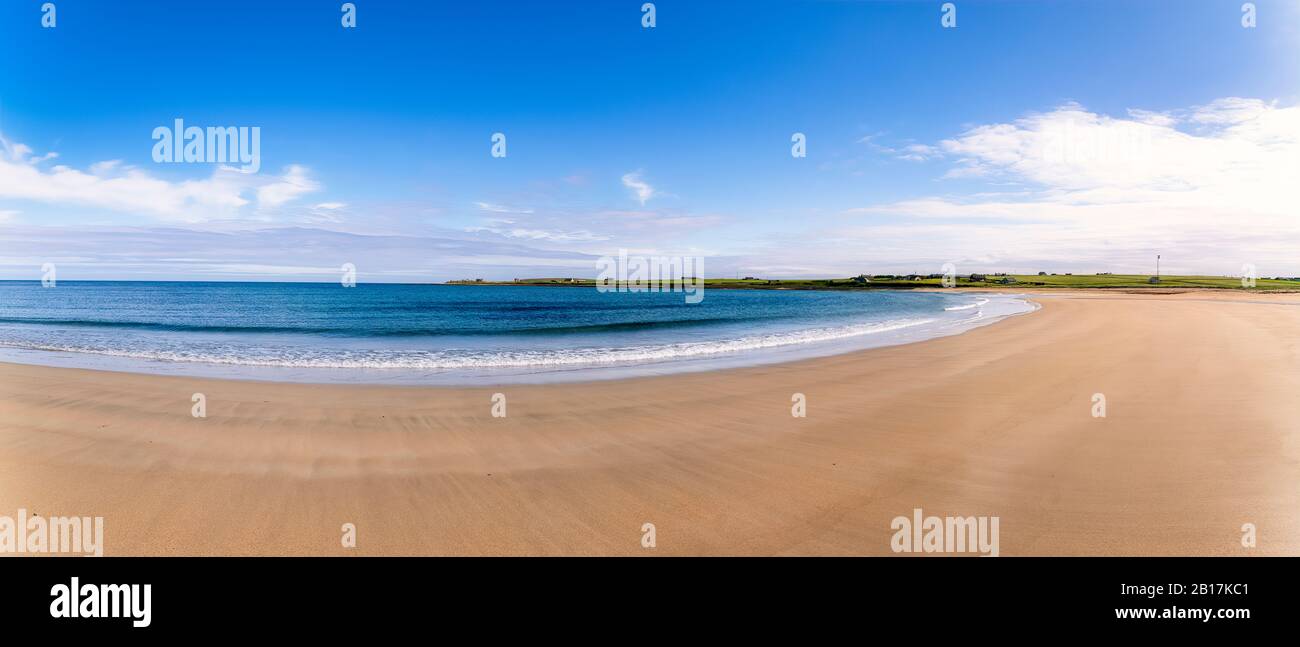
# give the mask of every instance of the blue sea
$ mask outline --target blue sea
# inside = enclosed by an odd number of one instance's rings
[[[59,282],[55,288],[24,280],[0,282],[0,361],[180,375],[313,382],[359,382],[413,384],[476,384],[600,379],[777,362],[956,334],[1033,308],[1014,295],[965,292],[752,290],[705,289],[703,302],[688,305],[680,293],[600,293],[595,288],[405,284],[271,283],[197,282]]]

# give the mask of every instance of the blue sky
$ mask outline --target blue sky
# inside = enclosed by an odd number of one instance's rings
[[[708,275],[820,276],[893,271],[934,271],[951,261],[962,271],[1147,271],[1152,254],[1164,253],[1167,270],[1235,275],[1248,262],[1263,275],[1300,275],[1293,180],[1300,171],[1300,2],[1256,2],[1256,28],[1243,28],[1239,1],[957,2],[957,27],[942,28],[940,2],[656,2],[656,27],[642,28],[640,2],[409,2],[357,0],[357,28],[343,29],[339,2],[173,2],[56,0],[57,27],[41,27],[41,3],[16,0],[0,5],[0,242],[0,278],[37,278],[43,262],[56,262],[61,278],[335,280],[341,263],[354,263],[363,282],[594,275],[594,258],[625,248],[647,254],[704,256]],[[204,164],[157,164],[151,131],[178,118],[188,125],[261,127],[261,166],[255,177]],[[508,157],[489,155],[493,132],[507,135]],[[790,136],[807,134],[807,158],[791,157]]]

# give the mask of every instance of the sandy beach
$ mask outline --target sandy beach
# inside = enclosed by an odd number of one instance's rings
[[[927,515],[999,516],[1001,555],[1295,555],[1300,546],[1300,295],[1193,292],[1167,295],[1077,291],[1036,296],[1043,309],[954,337],[780,365],[604,382],[466,389],[313,385],[213,380],[0,364],[0,513],[104,516],[107,555],[890,555],[891,519],[921,507]],[[807,395],[807,418],[790,415],[793,393]],[[357,527],[356,549],[339,544],[344,522]],[[206,395],[207,418],[191,417],[193,393]],[[1258,547],[1241,547],[1244,523],[1258,528]],[[507,417],[490,415],[495,392],[506,395]],[[656,548],[643,549],[641,527],[655,524]],[[1094,393],[1106,396],[1107,417],[1092,416]]]

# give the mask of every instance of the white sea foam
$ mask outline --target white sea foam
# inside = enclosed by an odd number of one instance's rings
[[[225,365],[355,369],[446,369],[535,368],[656,362],[830,341],[899,330],[935,322],[930,318],[914,318],[750,336],[731,339],[636,346],[563,349],[501,350],[321,350],[305,348],[252,349],[244,346],[221,348],[194,346],[175,346],[168,348],[113,348],[77,343],[43,343],[0,341],[0,346],[39,350],[83,353],[126,358]]]
[[[948,307],[944,308],[945,311],[957,311],[980,307],[988,303],[988,299],[982,298],[974,303]]]

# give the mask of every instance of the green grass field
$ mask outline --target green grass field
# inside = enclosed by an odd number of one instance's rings
[[[1280,290],[1300,290],[1300,280],[1257,279],[1254,288],[1244,288],[1239,277],[1192,276],[1162,276],[1158,284],[1148,283],[1149,275],[1091,274],[1059,275],[1013,275],[1001,276],[987,275],[986,281],[970,281],[969,275],[957,277],[956,288],[1035,288],[1158,289],[1203,288],[1267,291]],[[705,288],[778,289],[861,289],[943,287],[941,278],[924,278],[917,280],[909,280],[899,277],[874,276],[865,282],[858,278],[773,280],[763,279],[705,279]],[[451,284],[492,285],[546,285],[584,287],[595,287],[594,279],[562,278],[534,278],[503,282],[468,280],[447,282]],[[1006,278],[1014,279],[1014,283],[1004,284],[999,282]]]

